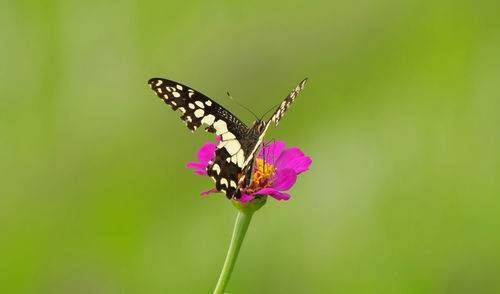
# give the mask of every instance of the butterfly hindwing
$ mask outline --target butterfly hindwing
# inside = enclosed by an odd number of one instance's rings
[[[232,157],[229,153],[226,148],[220,148],[218,147],[215,152],[215,158],[211,161],[207,167],[207,174],[214,179],[216,185],[216,189],[221,192],[225,193],[228,198],[234,197],[239,198],[241,197],[241,192],[237,185],[238,181],[238,176],[241,172],[242,169],[238,163],[233,162],[234,154]]]

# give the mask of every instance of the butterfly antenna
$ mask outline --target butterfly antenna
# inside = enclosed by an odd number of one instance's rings
[[[258,120],[258,118],[254,112],[247,107],[240,103],[231,96],[229,92],[227,92],[227,94],[229,98],[230,99],[234,102],[248,111]]]
[[[279,104],[276,104],[269,109],[264,113],[260,119],[261,120],[262,120],[264,116],[272,110],[276,108],[277,106],[281,104],[282,103],[277,103]]]

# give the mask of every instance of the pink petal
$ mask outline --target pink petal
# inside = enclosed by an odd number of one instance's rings
[[[188,168],[193,168],[203,170],[206,168],[206,165],[200,164],[202,163],[194,162],[189,162],[184,165]]]
[[[205,176],[209,175],[207,173],[207,172],[200,170],[193,170],[194,173]]]
[[[252,195],[258,194],[265,195],[269,195],[277,193],[279,193],[279,191],[273,188],[264,188],[260,190],[255,192],[256,193],[252,193]]]
[[[214,157],[217,144],[209,142],[205,144],[198,150],[197,155],[200,164],[204,165],[203,170],[207,166],[209,161]]]
[[[286,149],[281,155],[276,163],[276,167],[279,169],[290,168],[294,169],[297,173],[301,171],[304,171],[304,165],[307,164],[306,168],[310,162],[308,164],[307,161],[304,163],[297,162],[296,160],[306,157],[300,149],[295,147],[291,147],[291,148]]]
[[[279,169],[273,183],[273,188],[279,191],[285,191],[291,188],[294,184],[295,183],[297,178],[297,174],[293,169],[289,168],[284,168],[286,169]]]
[[[273,188],[265,188],[253,193],[256,194],[268,195],[278,200],[288,200],[290,197],[291,196],[287,193],[282,193],[277,190]]]
[[[289,200],[290,198],[290,194],[286,193],[284,193],[277,192],[277,193],[271,194],[269,195],[277,200]]]
[[[254,199],[256,197],[249,195],[248,195],[244,192],[242,190],[241,194],[241,198],[239,199],[235,199],[235,200],[240,202],[243,203],[247,202]]]
[[[213,193],[219,193],[219,191],[218,191],[214,188],[215,189],[211,189],[207,191],[205,191],[199,194],[202,195],[207,195]]]
[[[312,161],[311,161],[310,157],[306,156],[302,156],[304,157],[294,158],[296,159],[292,160],[285,165],[294,169],[296,173],[301,173],[308,170],[310,165]]]
[[[261,159],[263,155],[270,156],[274,157],[276,159],[275,161],[280,157],[285,147],[286,142],[282,141],[276,141],[271,143],[266,147],[261,149],[259,153],[259,156]],[[273,162],[272,158],[268,158],[270,159],[267,161]]]

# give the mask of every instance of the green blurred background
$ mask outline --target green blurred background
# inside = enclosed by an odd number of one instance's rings
[[[163,77],[184,83],[215,99],[250,124],[253,116],[226,98],[225,91],[260,114],[283,99],[303,77],[310,77],[307,85],[280,124],[267,135],[301,148],[313,161],[310,171],[299,176],[289,201],[271,201],[255,215],[227,291],[233,293],[500,293],[500,3],[496,1],[338,1],[208,1],[192,4],[164,1],[3,1],[0,5],[0,96],[0,293],[211,293],[221,269],[237,210],[221,195],[199,197],[199,193],[214,186],[210,179],[192,174],[183,164],[195,160],[197,148],[214,137],[202,131],[191,134],[178,117],[153,94],[146,82],[150,77]]]

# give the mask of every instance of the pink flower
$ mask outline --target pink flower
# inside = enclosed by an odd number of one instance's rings
[[[309,157],[304,155],[302,151],[298,148],[293,147],[285,149],[285,142],[281,141],[277,141],[267,145],[261,150],[257,159],[254,174],[251,185],[241,191],[241,198],[236,200],[244,203],[262,195],[269,195],[278,200],[289,200],[290,194],[281,192],[290,189],[296,181],[298,174],[308,170],[311,160]],[[197,152],[198,162],[190,162],[185,165],[189,168],[194,168],[193,172],[202,175],[207,175],[206,168],[210,160],[214,157],[214,153],[217,145],[214,143],[206,143]],[[201,193],[203,195],[218,192],[215,188]]]

